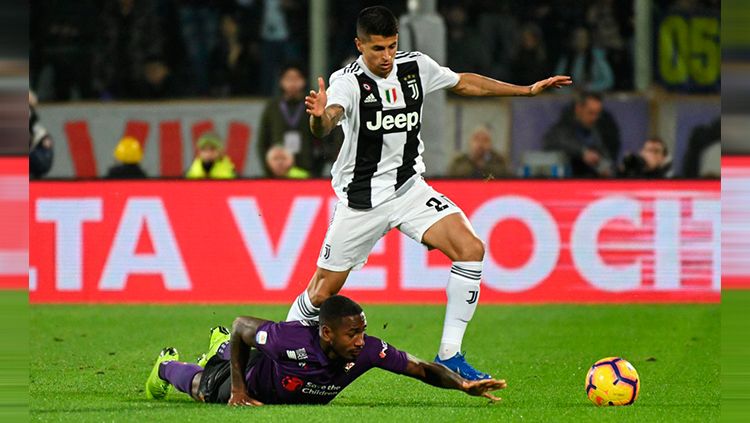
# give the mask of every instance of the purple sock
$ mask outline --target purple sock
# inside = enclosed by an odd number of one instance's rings
[[[192,381],[196,374],[202,372],[203,368],[196,364],[176,361],[171,361],[160,364],[159,369],[159,377],[169,382],[173,385],[180,391],[191,395]]]
[[[225,342],[221,344],[217,350],[217,355],[224,360],[229,361],[231,356],[230,349],[230,343],[229,341],[225,341]]]

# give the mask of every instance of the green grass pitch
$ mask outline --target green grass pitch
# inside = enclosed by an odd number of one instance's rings
[[[721,413],[722,421],[731,422],[746,422],[750,413],[750,364],[748,360],[748,355],[750,351],[750,339],[748,335],[750,327],[750,322],[747,317],[747,311],[750,306],[750,291],[724,291],[722,295],[721,316],[722,330],[721,335],[722,351],[721,374],[722,393],[721,402],[722,408]]]
[[[500,391],[503,401],[495,404],[454,391],[437,389],[408,378],[373,369],[340,394],[331,404],[324,406],[271,406],[241,409],[194,403],[185,395],[172,391],[165,401],[147,401],[142,387],[158,351],[165,346],[177,346],[184,360],[194,360],[207,348],[209,327],[216,324],[229,324],[237,314],[283,319],[287,306],[68,306],[37,305],[30,307],[30,418],[36,421],[284,421],[288,422],[363,421],[556,421],[706,422],[718,420],[720,412],[720,305],[606,305],[479,306],[463,343],[472,364],[508,381],[508,390]],[[392,306],[366,305],[370,334],[384,338],[397,347],[427,360],[434,357],[442,326],[443,306]],[[584,380],[589,366],[598,359],[616,354],[630,360],[641,374],[642,390],[638,401],[631,407],[596,408],[585,397]]]
[[[0,340],[0,422],[29,421],[29,328],[28,309],[28,293],[21,291],[0,291],[0,332],[3,336]]]

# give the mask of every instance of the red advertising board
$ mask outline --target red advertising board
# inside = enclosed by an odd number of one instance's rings
[[[311,277],[336,199],[328,181],[183,181],[93,182],[35,182],[31,184],[30,230],[33,241],[30,252],[30,301],[38,303],[92,302],[219,303],[288,303],[304,288]],[[477,232],[487,244],[481,298],[482,303],[607,302],[714,302],[720,299],[720,181],[603,181],[432,181],[432,185],[462,207]],[[438,252],[431,252],[394,229],[376,245],[365,268],[351,274],[344,292],[362,302],[443,303],[450,262]]]
[[[28,159],[24,157],[0,157],[0,289],[25,289],[28,285],[27,271],[28,261],[28,233],[29,227],[26,223],[28,218]]]
[[[728,156],[722,158],[722,243],[722,251],[721,255],[722,267],[722,288],[727,289],[750,289],[750,156]]]

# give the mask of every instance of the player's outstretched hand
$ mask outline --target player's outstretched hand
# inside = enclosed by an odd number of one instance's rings
[[[489,399],[493,402],[501,401],[501,398],[494,396],[489,392],[507,388],[506,380],[486,379],[485,380],[471,381],[464,381],[462,387],[464,392],[473,396],[482,396]]]
[[[310,91],[308,96],[305,97],[306,112],[310,115],[316,117],[321,117],[324,113],[327,101],[327,94],[326,94],[324,81],[322,77],[318,77],[318,83],[319,89],[317,92],[313,90]]]
[[[244,391],[232,391],[230,398],[228,402],[228,406],[260,406],[265,404],[251,397]]]
[[[556,88],[560,88],[573,84],[572,80],[570,76],[564,76],[558,75],[537,82],[532,85],[530,91],[530,95],[533,96],[538,95],[546,89],[552,87]]]

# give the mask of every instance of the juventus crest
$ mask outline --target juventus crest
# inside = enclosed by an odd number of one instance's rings
[[[417,100],[420,96],[420,92],[419,85],[417,77],[414,73],[410,73],[403,77],[402,78],[403,84],[404,82],[411,92],[410,95],[407,92],[403,92],[405,96],[410,96],[412,100]]]
[[[413,80],[408,81],[407,85],[411,90],[411,98],[415,100],[419,98],[420,93],[419,92],[419,87],[418,83],[416,79],[411,79]]]

